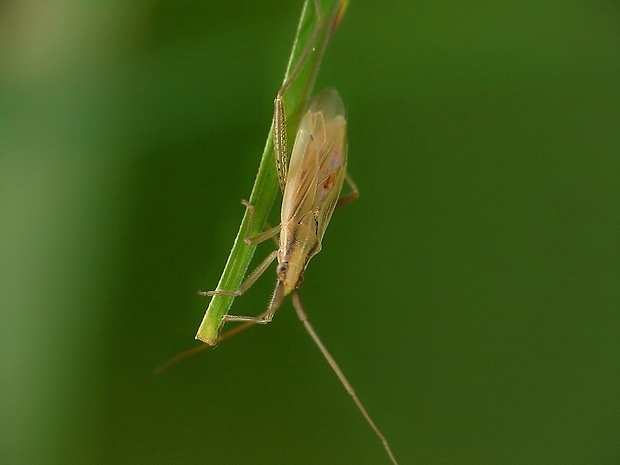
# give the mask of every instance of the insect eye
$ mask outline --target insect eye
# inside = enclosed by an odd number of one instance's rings
[[[288,262],[282,262],[284,263],[280,263],[277,268],[277,272],[278,274],[285,273],[288,269]]]

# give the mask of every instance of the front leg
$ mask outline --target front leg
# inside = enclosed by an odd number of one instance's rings
[[[218,289],[211,291],[200,291],[197,293],[201,296],[211,296],[215,295],[232,296],[236,297],[241,295],[247,291],[271,264],[278,254],[278,250],[275,250],[262,262],[236,290],[226,290]]]

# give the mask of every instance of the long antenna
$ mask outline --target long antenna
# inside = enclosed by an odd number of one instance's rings
[[[349,394],[360,412],[381,442],[389,458],[394,465],[399,465],[386,438],[372,419],[350,383],[339,366],[318,335],[309,320],[303,306],[300,295],[299,290],[295,289],[292,293],[292,302],[298,316],[304,327],[338,378],[342,385]],[[275,313],[280,307],[281,297],[277,306],[273,309],[271,304],[268,309],[253,319],[245,322],[222,334],[218,337],[217,342],[219,343],[236,335],[257,324],[267,315]],[[182,360],[199,352],[214,347],[207,344],[202,344],[200,346],[184,351],[156,368],[154,372],[161,373]],[[274,294],[274,301],[278,297]]]
[[[394,465],[399,465],[391,449],[387,440],[371,418],[361,401],[355,392],[351,384],[346,377],[335,360],[325,346],[309,321],[306,313],[303,308],[299,290],[295,289],[292,294],[293,304],[299,318],[302,322],[306,330],[309,334],[338,378],[343,386],[352,398],[361,413],[382,443],[387,454]]]

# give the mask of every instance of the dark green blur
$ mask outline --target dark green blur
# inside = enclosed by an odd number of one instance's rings
[[[239,202],[249,194],[271,121],[273,99],[281,82],[303,2],[169,2],[165,1],[57,2],[6,0],[0,6],[0,463],[12,465],[67,464],[187,464],[242,465],[389,464],[381,446],[304,331],[288,301],[269,326],[257,328],[156,376],[150,370],[174,354],[189,347],[209,300],[195,295],[216,285],[244,211]],[[320,255],[313,259],[301,291],[311,320],[389,441],[401,465],[619,464],[620,460],[620,8],[613,1],[353,1],[326,54],[316,87],[336,86],[348,107],[350,172],[362,191],[359,201],[334,214]],[[233,314],[259,313],[266,308],[276,279],[272,269],[250,292],[234,301]],[[257,249],[255,264],[273,249],[268,242]]]

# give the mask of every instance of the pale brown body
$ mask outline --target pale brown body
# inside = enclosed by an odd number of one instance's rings
[[[308,110],[301,121],[293,149],[288,170],[277,168],[283,195],[280,225],[254,237],[246,237],[245,242],[249,244],[259,243],[279,233],[278,249],[270,254],[236,291],[215,290],[204,294],[242,295],[270,265],[274,259],[278,260],[276,289],[268,309],[256,317],[227,315],[223,321],[243,321],[245,325],[238,326],[219,337],[217,342],[232,336],[252,325],[270,322],[286,295],[293,293],[293,304],[301,321],[370,426],[381,441],[392,463],[398,465],[386,439],[371,418],[344,374],[311,325],[303,308],[298,289],[303,279],[303,274],[311,258],[321,250],[324,233],[336,206],[347,203],[358,197],[358,189],[346,172],[347,158],[346,122],[342,100],[335,89],[326,89],[312,99]],[[276,151],[276,166],[286,166],[286,154]],[[346,179],[353,191],[344,197],[340,197],[343,184]],[[282,141],[286,138],[276,132],[273,139]],[[282,101],[276,98],[276,115]],[[252,219],[253,207],[244,201],[250,212]]]
[[[398,465],[387,441],[370,416],[337,363],[320,339],[307,317],[303,307],[298,289],[303,279],[303,274],[311,258],[321,250],[323,236],[335,208],[356,199],[359,194],[357,187],[346,173],[347,157],[346,121],[342,101],[335,89],[326,89],[313,99],[300,124],[287,171],[277,168],[283,195],[280,225],[254,237],[246,237],[244,241],[249,245],[259,243],[280,233],[278,246],[235,291],[219,290],[200,293],[204,295],[241,295],[255,282],[277,257],[278,262],[276,288],[269,308],[257,317],[228,315],[223,320],[246,322],[221,335],[213,345],[238,333],[257,323],[269,323],[280,306],[285,296],[292,293],[294,308],[307,331],[318,347],[370,426],[381,441],[392,463]],[[276,166],[286,166],[287,156],[276,149]],[[345,179],[353,191],[344,197],[340,196]],[[254,207],[243,201],[251,213],[247,230],[251,230]],[[276,124],[275,140],[285,141]],[[282,105],[280,94],[276,101],[276,108]],[[196,353],[196,349],[186,354]],[[281,143],[278,147],[286,149]]]
[[[283,99],[284,92],[298,73],[301,65],[311,49],[310,45],[304,52],[300,61],[284,83],[275,100],[274,123],[274,153],[279,182],[283,195],[280,225],[253,237],[245,237],[244,242],[249,245],[259,243],[280,233],[278,246],[236,290],[218,290],[200,293],[204,295],[220,295],[240,296],[262,275],[276,257],[278,262],[276,288],[269,308],[257,317],[226,315],[222,321],[238,321],[245,322],[208,343],[214,345],[257,323],[269,323],[280,306],[285,295],[292,294],[294,308],[307,331],[322,353],[366,420],[382,443],[388,456],[393,464],[398,465],[386,439],[373,421],[342,371],[318,336],[308,319],[303,307],[298,289],[303,279],[304,272],[311,258],[321,250],[324,233],[336,206],[346,204],[358,197],[358,188],[347,174],[347,127],[343,102],[335,89],[326,89],[312,99],[300,123],[289,163],[286,148],[286,122]],[[345,179],[351,187],[351,194],[340,196]],[[248,231],[252,230],[253,206],[244,201],[250,213]],[[334,27],[339,23],[347,2],[343,1],[339,15],[335,18]],[[313,4],[320,19],[320,8],[316,0]],[[320,22],[313,34],[313,39],[320,27]]]
[[[278,260],[276,289],[268,310],[258,317],[227,315],[224,321],[244,321],[256,323],[269,323],[284,297],[299,287],[309,260],[321,250],[324,233],[336,206],[354,200],[359,194],[357,187],[346,173],[347,155],[346,122],[342,100],[335,89],[328,88],[312,99],[308,109],[301,121],[290,159],[287,172],[279,172],[282,184],[283,194],[280,225],[254,237],[246,237],[245,242],[249,244],[259,243],[279,233],[278,249],[268,256],[236,291],[215,290],[203,294],[208,295],[220,294],[237,296],[245,292],[268,267],[274,259]],[[340,196],[345,179],[353,191],[344,197]],[[279,154],[276,159],[287,162],[287,156]],[[245,205],[253,212],[253,207],[244,201]]]
[[[339,198],[345,177],[347,157],[346,132],[346,121],[344,117],[344,107],[338,93],[333,89],[327,89],[314,98],[300,125],[289,165],[288,176],[283,195],[281,214],[281,225],[278,256],[278,281],[282,283],[284,295],[287,295],[301,283],[304,271],[310,259],[321,250],[323,236]]]

